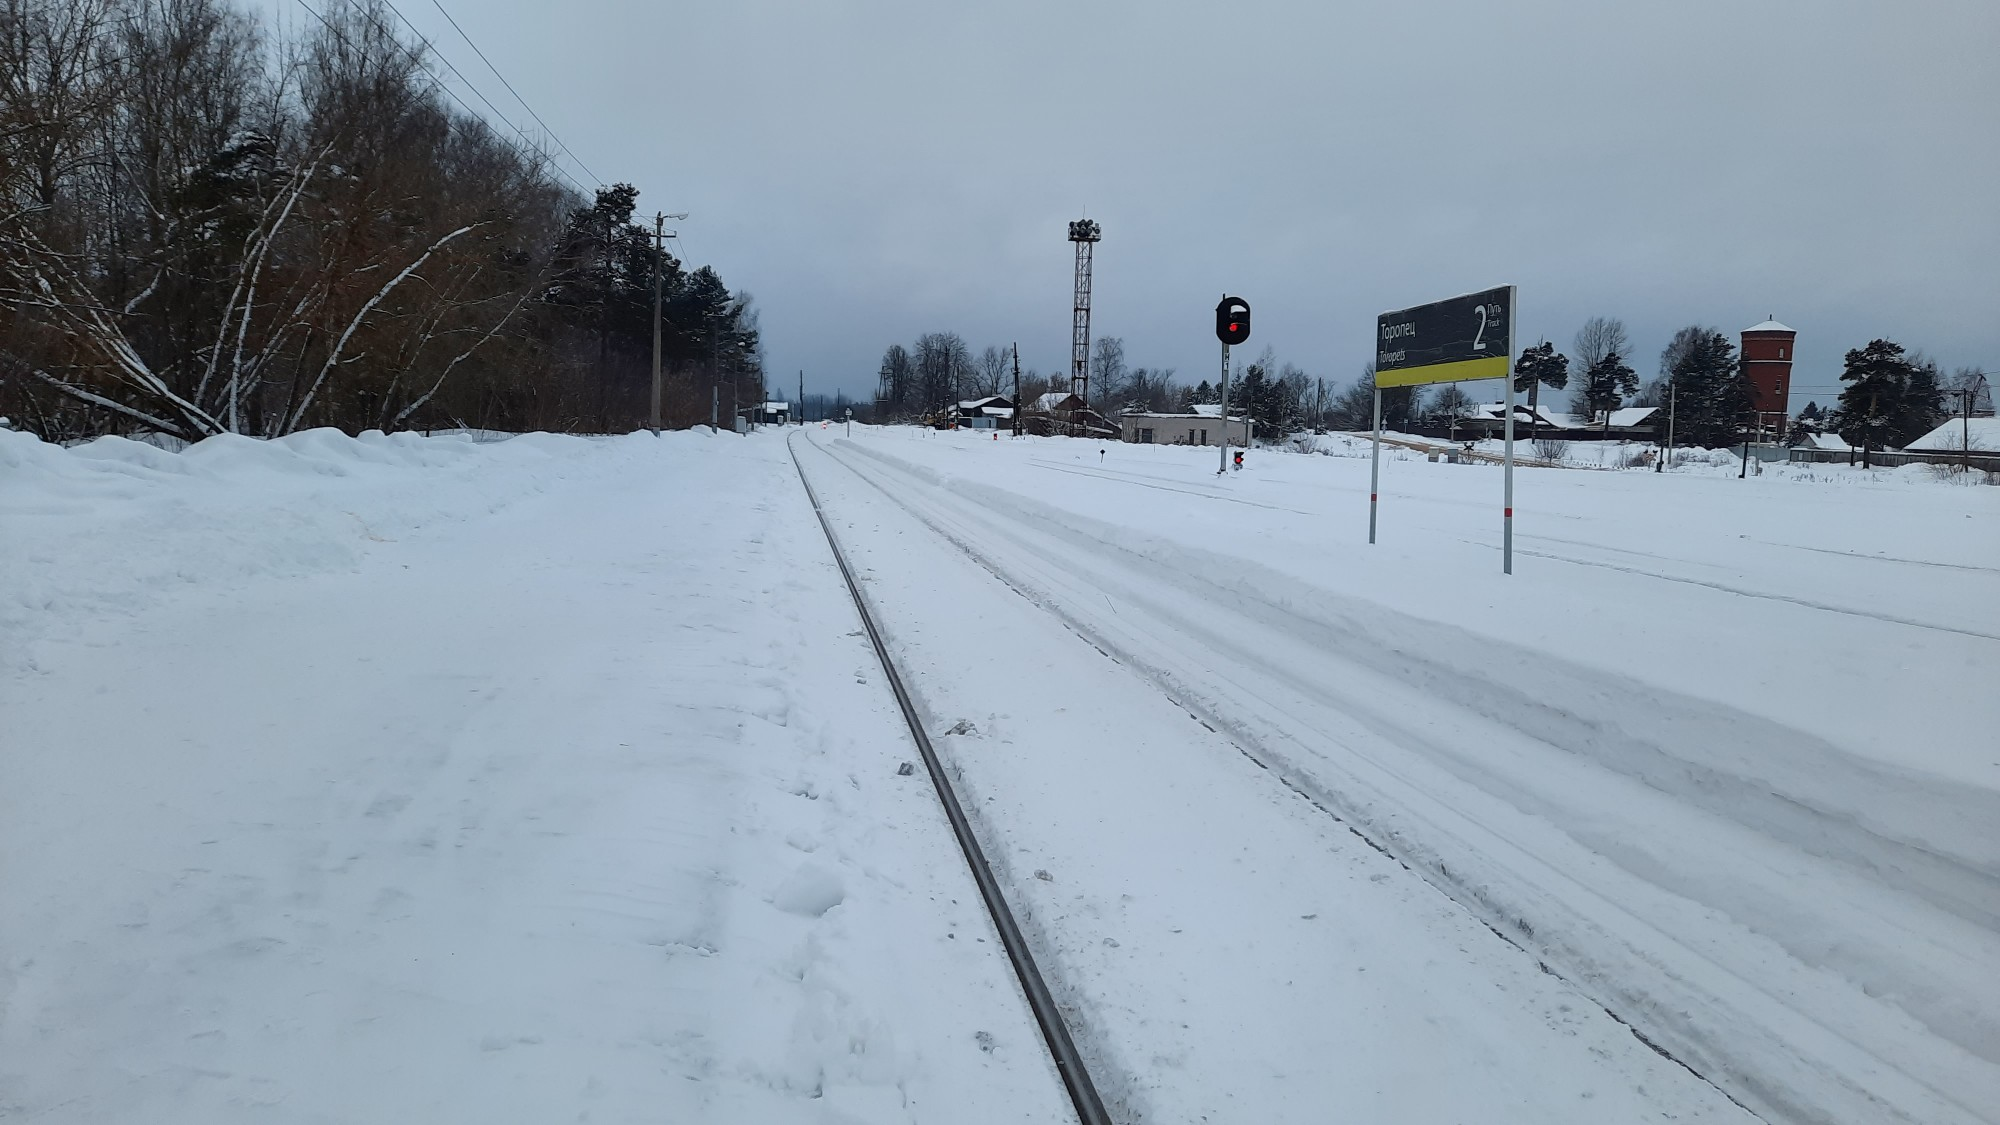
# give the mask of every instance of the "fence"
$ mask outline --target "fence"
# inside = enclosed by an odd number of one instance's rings
[[[1933,464],[1956,465],[1965,464],[1991,472],[2000,472],[2000,452],[1981,450],[1933,450],[1929,451],[1874,451],[1866,455],[1868,463],[1874,467],[1893,468],[1911,464]],[[1863,456],[1860,450],[1835,450],[1796,448],[1791,450],[1789,460],[1794,463],[1815,463],[1862,464]]]

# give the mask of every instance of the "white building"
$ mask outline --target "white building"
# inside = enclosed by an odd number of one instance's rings
[[[1224,437],[1224,425],[1220,405],[1196,405],[1187,413],[1161,413],[1127,412],[1120,420],[1121,440],[1142,444],[1206,446],[1220,444]],[[1239,447],[1247,445],[1248,423],[1245,417],[1232,416],[1227,419],[1227,437],[1230,444]]]

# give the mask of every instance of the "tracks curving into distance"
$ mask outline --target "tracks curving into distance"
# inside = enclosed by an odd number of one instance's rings
[[[961,851],[1018,979],[1053,1062],[1082,1125],[1111,1125],[1111,1120],[1000,887],[989,866],[901,676],[888,651],[862,591],[797,454],[791,435],[786,446],[872,645],[942,805]]]

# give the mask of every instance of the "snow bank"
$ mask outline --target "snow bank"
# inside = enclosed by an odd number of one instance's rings
[[[267,441],[231,435],[214,436],[176,453],[116,436],[65,449],[16,431],[0,430],[0,645],[0,669],[32,659],[35,640],[86,614],[128,615],[180,589],[352,568],[368,545],[490,514],[562,481],[612,472],[648,447],[650,434],[598,440],[536,433],[486,445],[464,438],[370,431],[357,437],[322,428]],[[676,444],[704,439],[675,433],[663,439]]]

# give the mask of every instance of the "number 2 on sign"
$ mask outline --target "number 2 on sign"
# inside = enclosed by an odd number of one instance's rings
[[[1486,329],[1488,320],[1487,305],[1475,306],[1475,311],[1478,315],[1479,321],[1479,326],[1472,344],[1472,349],[1476,351],[1484,349],[1483,334]]]

